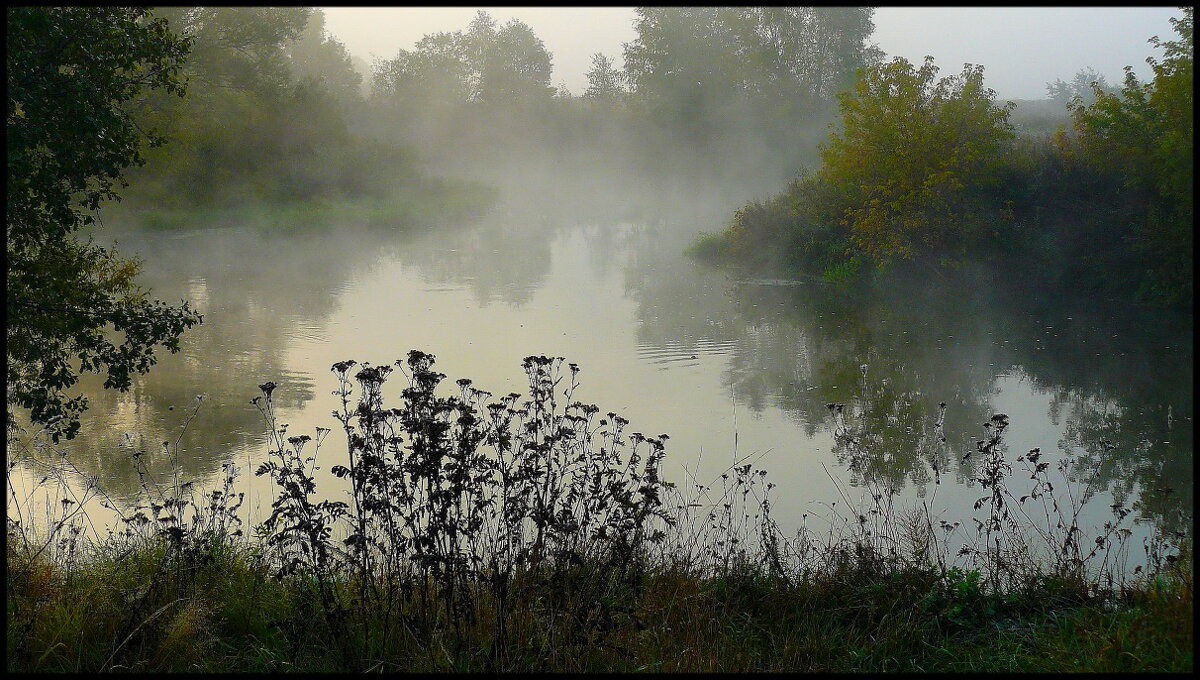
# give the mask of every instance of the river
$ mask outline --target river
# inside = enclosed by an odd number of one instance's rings
[[[266,455],[266,424],[251,400],[267,380],[279,383],[274,397],[291,434],[310,433],[318,426],[336,428],[331,364],[345,359],[389,364],[416,348],[436,355],[436,367],[452,381],[463,376],[496,395],[525,388],[521,359],[532,354],[560,356],[581,366],[578,398],[629,418],[631,431],[669,435],[664,475],[687,484],[716,482],[734,463],[753,462],[775,485],[773,514],[784,530],[833,520],[878,487],[896,488],[902,505],[928,505],[938,516],[966,524],[978,497],[976,442],[987,435],[983,424],[999,412],[1011,419],[1005,438],[1010,459],[1039,446],[1058,485],[1091,496],[1084,517],[1095,526],[1110,518],[1115,501],[1134,508],[1144,527],[1190,524],[1193,488],[1193,353],[1191,320],[1165,322],[1150,313],[1095,301],[1065,303],[977,290],[911,289],[858,295],[815,280],[760,277],[693,261],[682,251],[701,230],[718,230],[728,213],[685,205],[594,218],[503,204],[482,218],[402,230],[338,223],[303,229],[225,217],[169,230],[108,223],[120,251],[145,259],[144,283],[164,301],[192,300],[205,319],[126,394],[100,390],[98,380],[83,381],[91,404],[78,439],[57,448],[113,498],[135,499],[140,483],[131,454],[141,449],[154,475],[178,463],[184,477],[202,485],[214,482],[226,462],[238,464],[252,515],[261,517],[273,494],[266,479],[248,475]],[[319,488],[332,488],[327,472],[346,448],[334,440],[321,449]],[[10,480],[17,495],[29,493],[30,473]],[[1010,487],[1033,484],[1014,464]],[[397,400],[405,378],[396,372],[388,395]],[[943,401],[945,442],[934,436]],[[854,441],[834,436],[839,425],[853,432]]]

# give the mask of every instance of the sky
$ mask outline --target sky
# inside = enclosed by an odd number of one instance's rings
[[[880,7],[874,14],[876,29],[870,40],[892,57],[901,56],[918,63],[927,55],[933,56],[943,76],[959,72],[964,63],[983,64],[986,84],[1003,98],[1028,99],[1044,98],[1046,83],[1059,79],[1068,80],[1083,67],[1092,67],[1116,85],[1123,77],[1123,67],[1130,64],[1143,79],[1151,74],[1145,57],[1162,55],[1146,41],[1153,35],[1169,40],[1175,36],[1167,19],[1179,13],[1174,7]],[[478,9],[486,10],[501,24],[514,17],[529,25],[553,55],[552,85],[564,85],[575,94],[583,93],[593,53],[602,52],[610,56],[618,67],[622,64],[622,43],[635,39],[633,8],[605,7],[325,7],[326,27],[356,55],[368,60],[394,57],[399,49],[411,49],[420,38],[432,32],[465,30]]]

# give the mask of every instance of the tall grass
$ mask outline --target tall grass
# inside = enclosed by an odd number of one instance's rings
[[[325,451],[332,428],[291,436],[276,414],[271,381],[256,400],[271,433],[267,457],[255,472],[274,481],[277,492],[268,517],[248,533],[241,517],[236,467],[226,464],[219,487],[202,492],[177,477],[164,485],[141,475],[145,498],[131,506],[100,499],[119,516],[116,528],[90,527],[80,497],[61,496],[34,521],[12,482],[18,457],[10,443],[7,572],[9,669],[46,671],[175,670],[463,670],[1191,670],[1191,536],[1158,532],[1143,542],[1143,560],[1132,568],[1128,509],[1118,505],[1098,536],[1085,538],[1079,515],[1088,489],[1053,489],[1046,459],[1037,448],[1010,462],[1004,440],[1008,416],[994,415],[972,452],[982,518],[971,528],[937,519],[927,505],[900,508],[896,489],[867,485],[867,495],[827,517],[827,528],[784,533],[772,516],[773,482],[745,458],[711,481],[675,485],[660,476],[667,437],[628,432],[629,420],[577,400],[579,368],[559,358],[530,356],[523,363],[528,389],[498,397],[459,379],[456,394],[445,396],[431,355],[416,351],[386,367],[343,361],[333,366],[344,450],[330,470],[350,487],[346,502],[318,492],[314,470],[335,456]],[[838,444],[852,453],[864,437],[841,404],[828,405]],[[407,380],[396,406],[385,405],[385,384],[397,368]],[[103,495],[93,481],[82,485],[85,494]],[[58,480],[62,495],[80,487]]]

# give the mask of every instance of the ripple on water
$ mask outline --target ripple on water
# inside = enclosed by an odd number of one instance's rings
[[[645,363],[658,366],[660,370],[675,367],[699,365],[701,355],[723,356],[731,354],[737,343],[733,340],[716,340],[708,338],[686,339],[678,341],[671,341],[648,343],[639,342],[637,348],[637,358]]]
[[[298,341],[304,343],[322,343],[327,342],[327,333],[324,326],[316,324],[299,322],[295,322],[288,327],[285,332],[289,341]]]

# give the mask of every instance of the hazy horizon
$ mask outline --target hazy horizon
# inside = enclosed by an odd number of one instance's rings
[[[1067,80],[1084,67],[1091,67],[1115,84],[1123,79],[1123,67],[1129,64],[1140,78],[1151,74],[1145,58],[1161,54],[1146,41],[1155,34],[1167,40],[1172,34],[1169,18],[1178,14],[1178,7],[879,7],[874,14],[875,31],[869,39],[891,57],[900,55],[916,63],[931,54],[944,75],[958,71],[964,62],[984,65],[987,84],[1005,99],[1044,99],[1046,83],[1059,79]],[[530,26],[553,55],[552,85],[564,85],[576,96],[583,92],[593,53],[601,52],[611,57],[619,68],[623,63],[623,44],[636,38],[633,7],[324,7],[327,28],[353,54],[370,62],[375,58],[393,58],[400,49],[411,49],[419,39],[430,33],[465,29],[479,8],[489,12],[500,24],[516,17]]]

